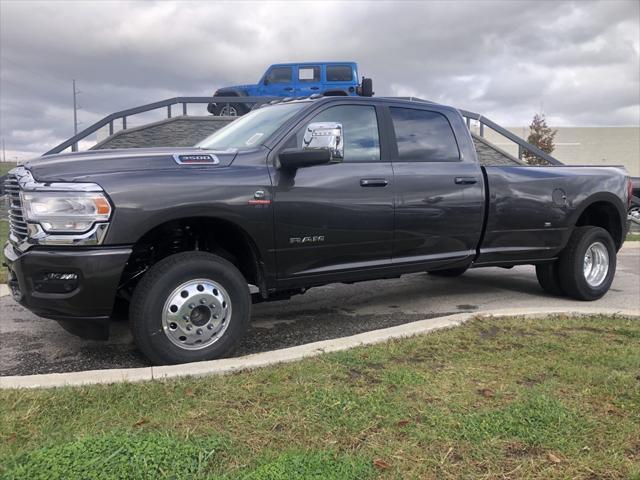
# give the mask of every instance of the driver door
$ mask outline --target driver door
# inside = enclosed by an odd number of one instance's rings
[[[278,280],[292,286],[308,284],[314,278],[320,280],[324,276],[331,276],[332,280],[345,279],[372,268],[389,266],[391,262],[394,214],[393,197],[393,174],[391,164],[381,147],[376,106],[360,104],[342,104],[329,106],[302,122],[281,148],[302,148],[303,133],[310,122],[335,122],[343,125],[344,158],[339,162],[300,168],[294,171],[273,170],[274,187],[275,239]]]
[[[290,66],[280,66],[276,67],[272,67],[265,76],[265,91],[266,95],[281,96],[285,97],[294,95],[293,68]]]

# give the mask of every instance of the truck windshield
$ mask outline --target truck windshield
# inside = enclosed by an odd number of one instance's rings
[[[261,144],[269,137],[286,121],[302,108],[306,103],[298,102],[270,106],[252,111],[217,131],[196,145],[196,147],[206,149],[225,150],[230,149],[245,150],[253,148]]]

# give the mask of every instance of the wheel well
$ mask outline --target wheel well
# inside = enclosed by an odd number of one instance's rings
[[[601,202],[596,202],[588,206],[582,213],[576,222],[576,226],[595,226],[603,228],[610,233],[618,249],[622,244],[622,226],[620,222],[619,213],[613,204],[603,201]]]
[[[235,265],[249,283],[257,286],[264,292],[261,261],[257,249],[247,233],[235,224],[226,220],[203,217],[192,217],[167,222],[157,226],[142,236],[135,244],[122,276],[119,293],[126,298],[131,295],[135,286],[149,268],[159,261],[173,254],[186,251],[203,251],[217,254]]]
[[[323,93],[323,96],[348,96],[348,93],[342,90],[328,90]]]

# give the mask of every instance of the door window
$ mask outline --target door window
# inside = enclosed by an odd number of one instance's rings
[[[295,135],[287,141],[286,148],[294,148],[301,149],[304,133],[309,123],[320,122],[336,122],[342,124],[343,132],[344,156],[343,162],[375,162],[380,160],[380,144],[377,118],[374,106],[356,105],[341,105],[328,108],[319,113],[297,131]]]
[[[282,83],[290,83],[292,79],[292,71],[291,67],[275,67],[270,70],[267,76],[269,83],[277,84]]]
[[[441,162],[460,161],[460,155],[453,131],[446,117],[439,113],[430,111],[404,108],[391,107],[390,110],[398,148],[398,157],[399,161],[411,162],[416,161]]]
[[[299,82],[320,82],[320,66],[313,66],[311,67],[298,67],[298,78]]]

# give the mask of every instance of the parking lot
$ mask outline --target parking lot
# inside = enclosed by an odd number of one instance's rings
[[[536,307],[559,307],[586,306],[583,302],[548,296],[539,288],[533,267],[523,266],[509,270],[494,268],[470,270],[461,278],[449,279],[420,274],[406,275],[399,279],[364,282],[351,285],[337,284],[311,289],[305,294],[286,301],[254,305],[252,326],[234,354],[239,355],[276,349],[378,329],[427,318],[465,311],[485,311],[494,309]],[[126,321],[113,322],[110,341],[105,342],[82,340],[67,333],[55,322],[38,318],[14,302],[9,295],[0,298],[0,375],[16,375],[144,366],[149,364],[135,348]],[[640,242],[634,242],[626,245],[619,253],[617,274],[610,291],[605,297],[588,305],[606,308],[640,309]]]

